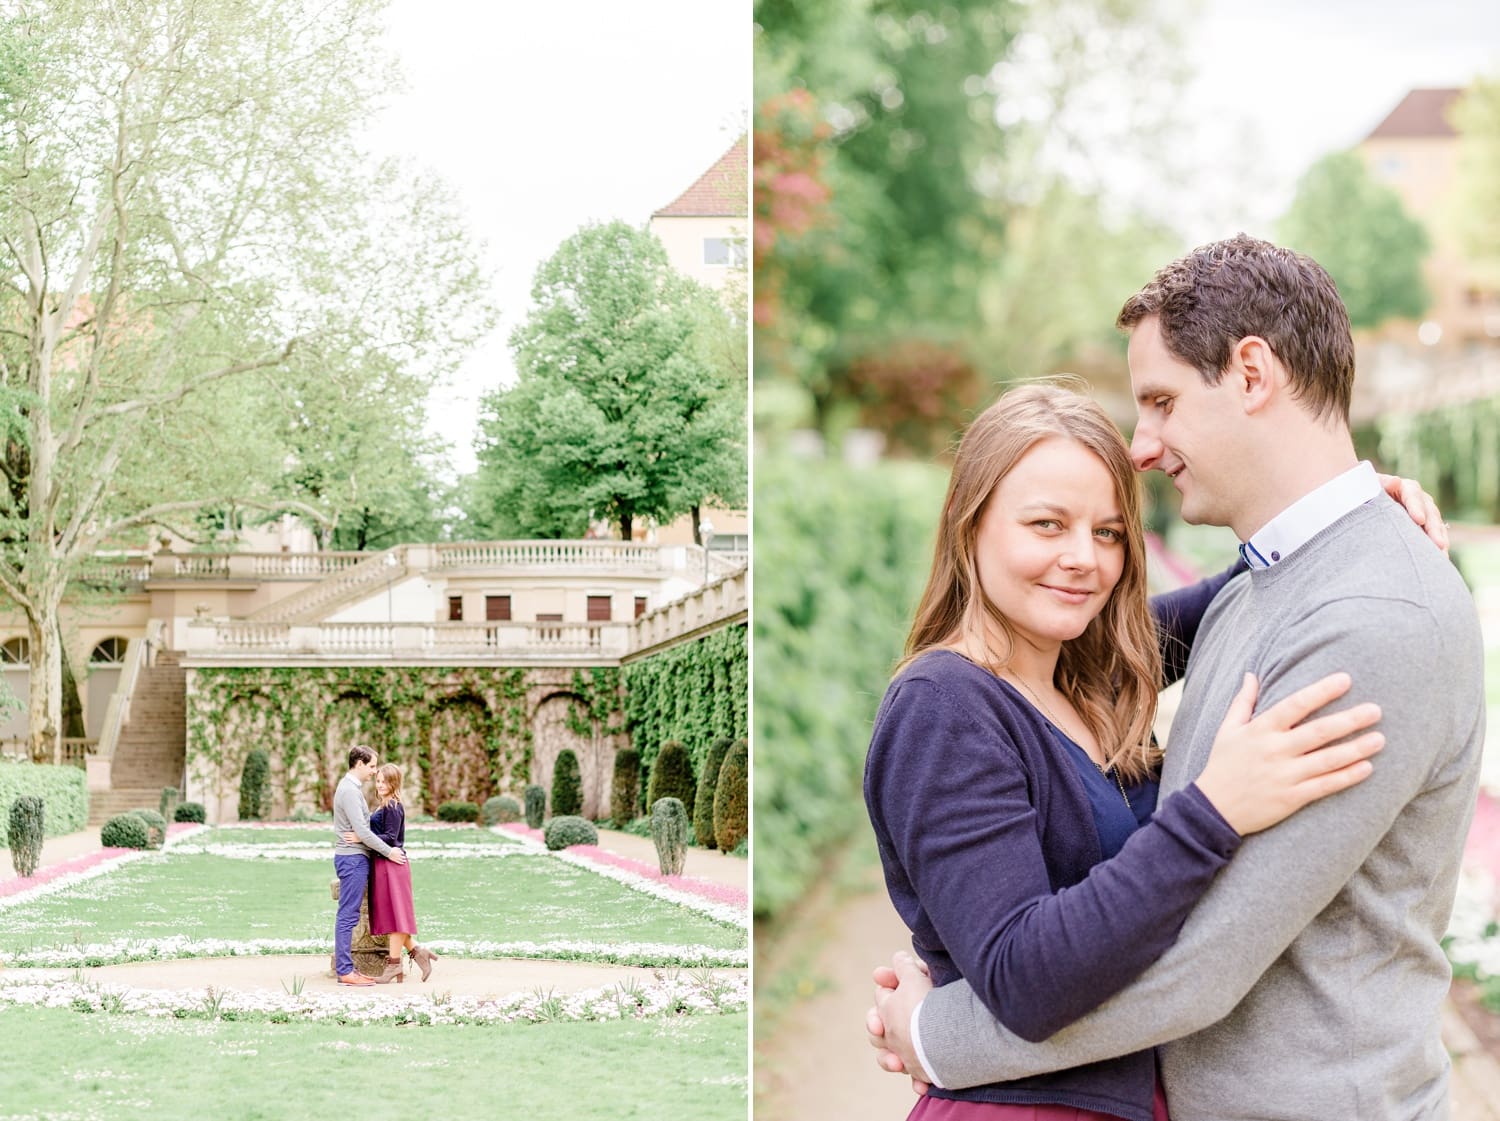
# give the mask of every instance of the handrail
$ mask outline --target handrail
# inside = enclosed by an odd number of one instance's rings
[[[375,588],[406,574],[407,547],[403,545],[369,555],[354,565],[343,568],[291,596],[274,602],[250,614],[245,621],[259,623],[290,622],[348,597],[350,593],[367,588]]]
[[[144,638],[133,638],[128,641],[120,679],[106,707],[104,724],[95,754],[103,759],[112,759],[121,733],[129,720],[130,703],[142,669],[147,662],[149,651],[159,646],[164,630],[164,620],[153,619],[148,622]]]

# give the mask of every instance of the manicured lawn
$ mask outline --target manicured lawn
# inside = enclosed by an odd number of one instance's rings
[[[747,1015],[742,1013],[610,1022],[523,1024],[501,1026],[357,1027],[326,1023],[247,1023],[72,1012],[64,1009],[0,1007],[0,1035],[6,1042],[0,1066],[0,1117],[8,1121],[111,1121],[146,1116],[155,1121],[316,1121],[349,1116],[488,1121],[518,1115],[537,1121],[612,1121],[659,1118],[665,1112],[695,1121],[742,1121],[747,1110]]]

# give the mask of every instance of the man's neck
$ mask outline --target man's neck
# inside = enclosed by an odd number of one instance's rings
[[[1303,440],[1299,437],[1290,436],[1273,451],[1268,452],[1245,478],[1246,487],[1253,489],[1229,526],[1241,541],[1248,541],[1274,518],[1302,499],[1355,466],[1358,461],[1346,430],[1340,439],[1320,428],[1322,439]]]

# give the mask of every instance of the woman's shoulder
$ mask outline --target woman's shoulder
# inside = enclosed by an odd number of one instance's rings
[[[998,677],[959,652],[946,648],[934,648],[922,653],[901,668],[889,684],[881,707],[883,716],[895,710],[918,710],[930,716],[943,711],[970,723],[987,725],[1016,705]]]

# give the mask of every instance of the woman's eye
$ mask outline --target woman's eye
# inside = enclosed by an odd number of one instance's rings
[[[1055,529],[1059,527],[1059,523],[1051,519],[1042,519],[1032,523],[1033,527],[1038,529],[1049,530]]]
[[[1110,542],[1117,542],[1123,540],[1123,534],[1119,530],[1111,528],[1101,528],[1096,531],[1096,535]]]

